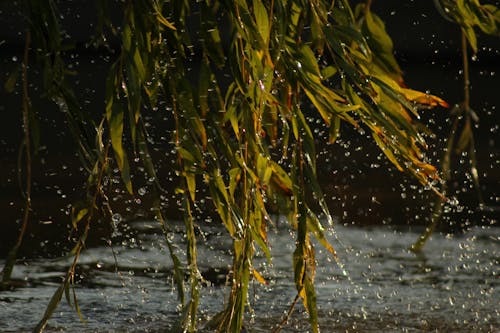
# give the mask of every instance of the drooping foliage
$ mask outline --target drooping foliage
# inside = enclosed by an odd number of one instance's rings
[[[476,158],[476,147],[473,129],[475,123],[479,122],[479,116],[471,106],[469,64],[469,47],[475,55],[478,51],[477,40],[475,28],[480,30],[484,33],[500,37],[500,11],[496,6],[489,4],[482,5],[479,1],[457,1],[435,0],[435,6],[444,18],[460,26],[464,89],[462,102],[450,110],[452,122],[446,143],[446,147],[440,162],[440,168],[442,180],[440,188],[441,196],[436,198],[431,216],[430,223],[414,244],[409,248],[413,251],[421,251],[425,244],[436,228],[441,218],[448,193],[448,182],[452,180],[451,176],[453,167],[451,161],[453,152],[460,154],[467,153],[469,158],[470,173],[477,195],[480,210],[485,208],[485,202],[481,191]]]
[[[407,88],[403,83],[402,73],[393,55],[393,45],[381,19],[365,3],[352,8],[349,1],[257,0],[212,0],[196,1],[128,0],[120,2],[121,26],[112,23],[107,1],[98,1],[98,33],[94,42],[106,46],[106,39],[119,40],[119,49],[111,62],[105,86],[105,106],[97,117],[80,106],[66,77],[65,49],[55,0],[25,0],[26,36],[32,36],[26,46],[42,70],[45,94],[57,104],[66,117],[88,176],[86,196],[72,206],[71,223],[79,238],[73,251],[74,261],[56,292],[36,330],[41,332],[63,296],[79,311],[76,295],[71,293],[77,263],[93,221],[98,216],[112,217],[106,193],[109,185],[102,178],[116,167],[120,170],[123,185],[133,196],[134,186],[131,176],[131,158],[139,157],[155,188],[154,210],[163,229],[174,265],[174,275],[183,309],[179,330],[194,332],[198,325],[196,318],[201,279],[197,266],[195,222],[192,212],[200,189],[207,191],[220,222],[233,242],[233,262],[229,280],[231,288],[225,310],[213,318],[219,332],[239,332],[243,324],[249,284],[252,279],[265,283],[265,278],[253,267],[253,257],[257,247],[270,258],[267,230],[273,222],[270,212],[283,214],[296,232],[296,246],[293,256],[294,280],[298,295],[308,313],[312,332],[319,332],[314,284],[315,264],[314,237],[336,259],[335,251],[325,236],[325,227],[331,226],[332,220],[316,175],[316,140],[310,119],[320,119],[329,130],[329,142],[334,144],[344,125],[369,132],[386,157],[400,170],[410,173],[421,183],[433,189],[439,179],[435,168],[427,162],[422,151],[426,148],[418,113],[421,107],[448,106],[441,98]],[[145,117],[152,112],[164,114],[174,126],[169,134],[175,145],[178,186],[175,192],[181,202],[187,242],[187,262],[180,261],[168,236],[169,226],[161,207],[162,179],[157,176],[157,164],[151,154]],[[498,10],[483,6],[479,14],[492,22],[483,26],[475,21],[467,26],[479,25],[483,30],[498,26]],[[26,119],[34,119],[26,93]],[[185,273],[188,277],[189,297],[184,296]],[[457,1],[469,7],[478,1]],[[464,17],[452,11],[449,17]],[[466,32],[473,48],[472,33]],[[447,12],[448,2],[440,7]]]

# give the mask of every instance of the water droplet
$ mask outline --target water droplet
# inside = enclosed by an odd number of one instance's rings
[[[117,224],[121,222],[122,220],[122,216],[118,213],[116,213],[112,215],[112,219],[113,223]]]

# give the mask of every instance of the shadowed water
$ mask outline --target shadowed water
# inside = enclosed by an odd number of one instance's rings
[[[424,255],[418,256],[406,250],[418,233],[384,228],[350,228],[338,226],[331,239],[338,252],[343,268],[333,262],[326,252],[317,246],[317,260],[318,272],[316,278],[320,324],[323,332],[418,332],[422,331],[451,332],[494,332],[500,330],[498,278],[500,250],[499,241],[499,229],[491,227],[475,228],[462,235],[447,236],[435,235],[426,247]],[[76,291],[81,309],[86,322],[82,322],[64,299],[47,326],[47,332],[168,332],[179,318],[177,295],[172,283],[171,270],[172,265],[160,230],[151,222],[132,223],[130,230],[115,234],[113,246],[87,249],[80,260]],[[247,332],[269,332],[281,321],[295,295],[291,264],[294,247],[294,235],[283,225],[269,232],[273,260],[270,265],[259,252],[255,266],[269,282],[266,287],[254,281],[251,285],[249,299],[252,308],[246,319]],[[0,292],[0,332],[29,332],[36,324],[72,258],[52,260],[32,260],[17,265],[13,276],[25,285],[12,291]],[[226,273],[231,262],[231,242],[222,229],[204,227],[198,238],[199,267],[208,285],[202,290],[200,328],[222,308],[228,289],[224,286]],[[307,332],[308,325],[302,305],[298,304],[281,332]],[[181,231],[172,236],[176,242],[183,244]]]

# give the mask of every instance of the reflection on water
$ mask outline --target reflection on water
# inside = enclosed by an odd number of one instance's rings
[[[363,229],[338,226],[332,241],[337,247],[345,272],[329,259],[327,253],[318,247],[317,254],[318,263],[317,288],[320,323],[324,332],[340,331],[361,332],[412,332],[427,331],[450,332],[493,332],[500,329],[498,278],[500,250],[498,228],[476,228],[461,236],[446,237],[436,234],[426,248],[425,255],[417,256],[407,251],[408,245],[417,238],[417,233],[396,231],[386,228]],[[63,301],[49,323],[47,332],[163,332],[172,327],[178,317],[177,295],[171,280],[171,263],[160,231],[152,222],[134,223],[123,237],[117,232],[113,247],[93,248],[86,251],[79,262],[77,295],[86,323],[82,323],[74,311]],[[294,245],[293,234],[284,227],[279,227],[277,231],[269,233],[273,262],[269,265],[262,256],[257,257],[256,266],[269,281],[267,287],[255,282],[250,289],[251,313],[247,315],[247,332],[269,332],[282,318],[295,296],[291,259]],[[71,258],[54,260],[32,260],[16,266],[14,277],[25,282],[25,286],[12,291],[0,292],[0,332],[28,332],[36,325]],[[225,275],[231,262],[231,243],[222,230],[204,227],[205,235],[199,234],[199,265],[208,285],[202,292],[200,326],[222,308],[227,290],[224,286]],[[297,307],[282,332],[304,332],[308,330],[306,316],[301,305]],[[182,232],[174,234],[177,242],[182,243]]]

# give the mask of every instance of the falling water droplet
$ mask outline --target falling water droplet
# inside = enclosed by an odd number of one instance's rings
[[[122,220],[122,216],[118,213],[116,213],[112,215],[112,220],[114,224],[119,224]]]

